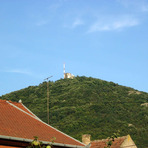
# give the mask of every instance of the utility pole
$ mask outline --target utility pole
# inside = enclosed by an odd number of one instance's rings
[[[47,79],[47,120],[49,125],[49,81],[48,80],[53,76],[49,76],[51,77],[46,77],[48,78],[44,79],[46,81]]]

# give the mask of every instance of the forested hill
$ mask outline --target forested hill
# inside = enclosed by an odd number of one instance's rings
[[[148,93],[138,91],[131,88],[119,85],[112,82],[109,82],[98,79],[85,77],[80,77],[78,76],[73,79],[63,79],[53,82],[49,82],[50,96],[50,124],[56,128],[80,140],[83,134],[91,134],[92,140],[97,139],[103,139],[108,137],[119,130],[120,130],[120,136],[130,134],[132,138],[138,147],[139,148],[144,148],[148,147],[148,107],[146,107],[144,103],[148,103]],[[47,123],[47,110],[46,106],[47,98],[47,84],[48,83],[44,82],[38,86],[33,86],[1,96],[0,99],[12,100],[17,102],[21,99],[23,103],[27,107],[40,118]]]

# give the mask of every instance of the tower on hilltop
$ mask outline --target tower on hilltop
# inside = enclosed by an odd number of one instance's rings
[[[63,69],[64,75],[64,79],[69,78],[69,79],[73,79],[75,76],[73,74],[69,73],[65,73],[65,64],[64,62]]]

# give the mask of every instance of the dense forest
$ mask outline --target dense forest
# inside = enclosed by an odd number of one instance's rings
[[[148,147],[148,108],[145,103],[148,103],[148,93],[139,91],[131,88],[119,85],[115,83],[89,77],[90,78],[83,76],[81,77],[78,76],[73,79],[61,79],[54,82],[49,81],[49,86],[50,98],[49,96],[50,125],[58,129],[79,140],[81,140],[82,134],[91,134],[91,140],[105,139],[110,136],[120,130],[120,136],[124,136],[130,134],[132,138],[136,144],[138,148],[144,148]],[[0,99],[10,100],[19,102],[20,98],[25,106],[26,106],[41,119],[47,123],[47,82],[44,82],[38,86],[33,86],[1,96]]]

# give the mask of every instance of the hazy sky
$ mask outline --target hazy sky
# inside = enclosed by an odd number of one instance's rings
[[[53,75],[51,79],[53,81],[63,78],[63,63],[66,63],[66,72],[69,72],[75,75],[92,77],[114,82],[122,85],[131,87],[139,90],[148,92],[148,40],[148,0],[0,0],[0,87],[0,95],[1,95],[30,86],[42,83],[46,77]]]

